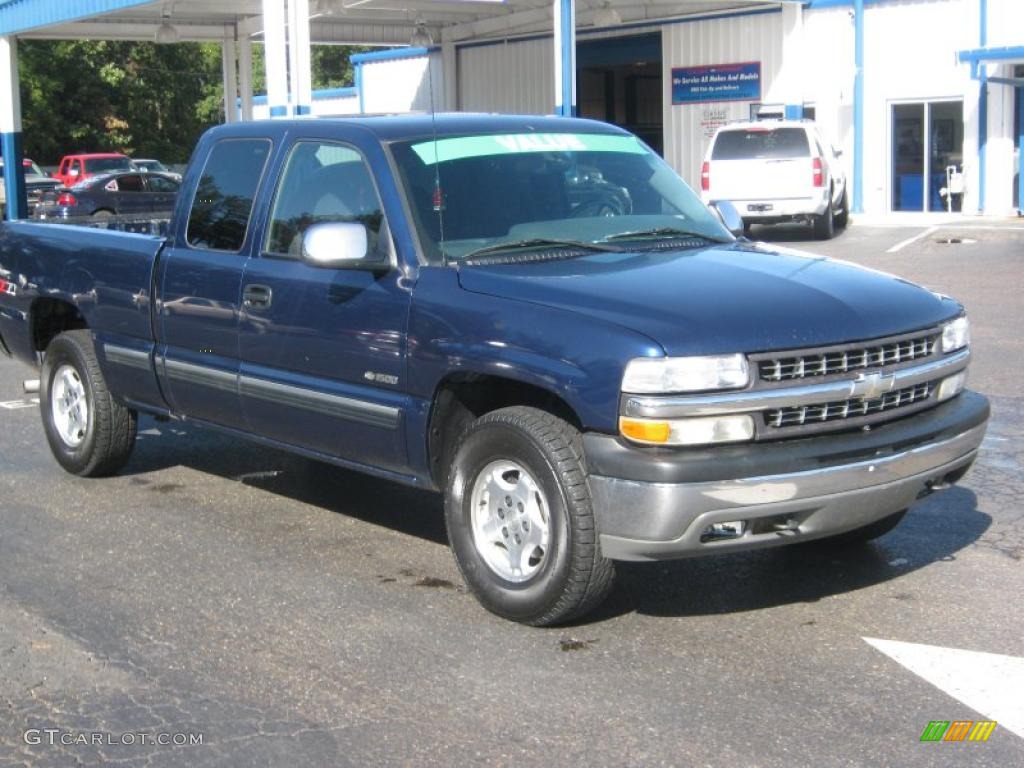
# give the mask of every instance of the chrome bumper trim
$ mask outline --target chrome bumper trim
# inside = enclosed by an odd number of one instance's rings
[[[625,395],[622,411],[623,416],[639,418],[667,419],[740,413],[790,407],[816,405],[864,397],[873,394],[862,391],[865,380],[861,378],[826,382],[818,384],[758,390],[748,390],[688,396],[667,396]],[[944,378],[966,368],[970,359],[970,349],[965,349],[925,364],[897,370],[891,373],[891,384],[888,389],[871,396],[880,396],[884,393]],[[864,373],[876,373],[878,368]]]
[[[973,462],[988,424],[982,424],[945,441],[850,464],[802,472],[701,483],[673,484],[647,483],[593,475],[589,480],[604,555],[614,559],[641,560],[695,556],[717,552],[773,546],[832,535],[859,528],[908,506],[932,485]],[[701,531],[714,522],[746,520],[749,528],[739,539],[704,543],[700,541]],[[778,516],[794,519],[799,525],[784,532],[751,533],[750,522]]]

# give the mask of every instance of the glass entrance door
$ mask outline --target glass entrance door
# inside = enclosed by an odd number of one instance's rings
[[[892,137],[891,206],[893,211],[960,211],[962,203],[963,189],[962,185],[963,109],[962,100],[893,104],[891,123]]]

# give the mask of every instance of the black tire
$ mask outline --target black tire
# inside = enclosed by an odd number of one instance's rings
[[[835,223],[833,207],[830,196],[825,212],[819,216],[814,216],[813,226],[815,236],[819,239],[828,240],[833,238],[835,231]]]
[[[465,581],[482,605],[500,617],[535,626],[548,626],[572,620],[592,610],[606,597],[614,581],[614,563],[601,555],[583,460],[582,442],[579,432],[560,418],[535,408],[516,406],[493,411],[474,421],[463,435],[456,450],[445,498],[446,525],[453,555]],[[546,509],[549,541],[531,576],[524,574],[522,582],[505,578],[488,561],[475,539],[472,498],[479,479],[483,483],[488,469],[506,462],[520,465],[540,493]],[[516,523],[511,505],[504,533],[506,539]],[[495,553],[493,544],[485,551]],[[508,561],[514,560],[509,548]]]
[[[835,226],[841,229],[844,229],[848,226],[849,216],[848,187],[844,187],[843,193],[840,200],[840,211],[834,215]]]
[[[114,474],[126,463],[134,446],[137,427],[136,413],[113,399],[108,390],[95,353],[91,333],[85,329],[61,333],[48,346],[42,365],[40,380],[40,408],[45,433],[52,452],[58,463],[68,472],[85,477],[96,477]],[[59,397],[64,389],[63,376],[65,372],[82,388],[87,413],[83,426],[70,441],[62,435],[54,413],[54,398]],[[62,382],[55,382],[58,373],[62,373]]]
[[[812,542],[833,546],[843,547],[861,545],[880,537],[894,529],[903,519],[908,510],[904,509],[862,527],[834,536]]]

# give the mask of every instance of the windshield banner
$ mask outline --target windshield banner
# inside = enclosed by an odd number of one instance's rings
[[[637,154],[644,154],[648,151],[635,136],[567,133],[525,133],[458,137],[427,141],[412,145],[412,149],[426,165],[474,157],[546,152],[611,152]]]

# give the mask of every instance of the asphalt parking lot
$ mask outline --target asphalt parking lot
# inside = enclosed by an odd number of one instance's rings
[[[133,460],[115,479],[83,481],[61,472],[47,451],[36,406],[21,393],[30,370],[5,359],[0,367],[0,766],[135,765],[460,765],[899,766],[1024,764],[1024,448],[1024,341],[1024,222],[978,222],[934,229],[854,226],[829,243],[811,242],[799,229],[754,230],[754,236],[898,274],[962,299],[973,320],[974,356],[970,386],[990,396],[994,416],[979,460],[960,486],[920,502],[895,531],[862,549],[795,548],[652,565],[626,565],[610,601],[583,624],[546,630],[523,628],[489,616],[462,587],[446,543],[438,498],[179,424],[143,420]],[[984,743],[920,742],[929,721],[999,722]],[[116,744],[132,734],[201,736],[202,745]],[[60,736],[103,733],[103,744],[61,744]]]

